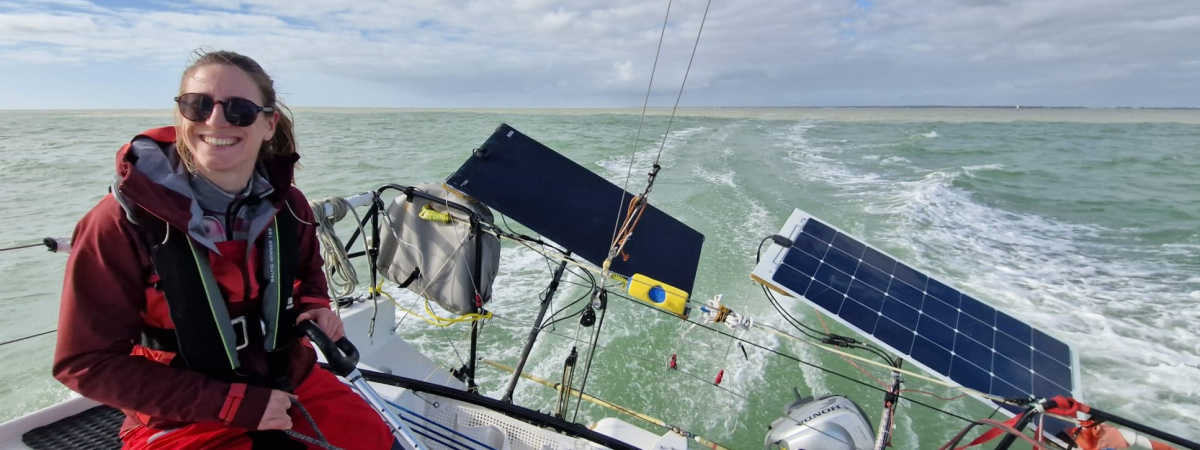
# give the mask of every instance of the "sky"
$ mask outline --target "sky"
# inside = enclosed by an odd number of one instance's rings
[[[588,0],[149,0],[0,0],[0,109],[101,109],[170,107],[182,73],[197,49],[229,49],[256,58],[274,78],[282,100],[293,106],[453,108],[580,108],[641,107],[649,85],[651,107],[671,107],[684,86],[680,106],[769,107],[946,105],[967,106],[1200,107],[1200,4],[1195,0],[711,0]],[[655,66],[660,35],[663,46]]]

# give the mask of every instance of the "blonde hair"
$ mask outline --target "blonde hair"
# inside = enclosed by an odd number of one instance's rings
[[[265,142],[258,155],[258,161],[265,161],[277,155],[282,156],[297,153],[293,122],[290,116],[290,110],[277,98],[273,80],[257,62],[247,56],[231,51],[213,51],[200,49],[195,51],[195,60],[184,70],[181,80],[179,95],[183,95],[183,86],[188,78],[200,67],[217,64],[235,67],[248,74],[258,87],[262,97],[264,107],[274,107],[279,116],[275,132],[271,139]],[[196,168],[191,151],[181,135],[177,135],[175,144],[178,154],[189,171],[195,174]]]

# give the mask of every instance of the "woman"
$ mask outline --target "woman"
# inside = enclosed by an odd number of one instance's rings
[[[331,445],[347,449],[387,450],[396,443],[378,415],[347,387],[315,365],[315,351],[292,331],[294,322],[310,319],[335,340],[343,335],[341,320],[331,310],[310,208],[302,193],[291,184],[297,158],[291,119],[281,113],[272,80],[255,61],[236,52],[205,52],[183,72],[173,126],[150,130],[136,137],[117,153],[118,178],[111,191],[78,223],[65,277],[53,374],[61,383],[85,396],[126,411],[127,418],[120,433],[126,449],[306,448],[280,430],[311,437],[317,435],[292,402],[298,401],[312,416]]]

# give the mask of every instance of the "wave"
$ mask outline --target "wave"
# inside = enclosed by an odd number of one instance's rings
[[[1180,283],[1187,285],[1187,268],[1105,256],[1121,252],[1120,248],[1094,242],[1096,237],[1106,231],[1096,226],[1065,223],[1030,214],[1013,213],[981,205],[950,185],[956,175],[935,171],[918,181],[897,183],[902,187],[892,192],[890,202],[873,212],[891,217],[896,226],[881,234],[886,243],[911,250],[916,266],[929,268],[935,277],[964,280],[961,285],[1041,329],[1047,330],[1072,344],[1085,364],[1083,391],[1120,410],[1161,413],[1160,419],[1178,424],[1185,417],[1200,413],[1200,404],[1162,406],[1131,391],[1127,386],[1138,385],[1151,392],[1175,391],[1185,379],[1193,386],[1200,385],[1200,338],[1184,325],[1200,319],[1189,295],[1180,292]],[[1145,367],[1154,367],[1162,376],[1145,379]]]
[[[783,141],[774,145],[786,148],[788,156],[786,161],[792,163],[796,171],[802,178],[837,186],[872,185],[881,182],[877,174],[852,171],[837,159],[844,152],[838,148],[813,145],[807,135],[820,124],[812,122],[798,122],[790,127],[773,134]]]
[[[605,170],[605,177],[622,187],[627,176],[631,178],[633,174],[643,171],[652,167],[657,158],[661,166],[669,166],[677,161],[673,151],[681,145],[688,143],[692,137],[707,130],[703,125],[680,130],[672,131],[663,139],[652,142],[642,139],[642,148],[638,149],[632,156],[628,154],[609,157],[595,163]]]
[[[732,170],[718,171],[709,170],[702,167],[697,166],[692,168],[692,173],[695,177],[706,181],[715,185],[736,189],[738,188],[735,178],[735,174]]]
[[[865,221],[883,222],[864,236],[881,248],[894,249],[902,258],[933,275],[1071,343],[1084,361],[1083,393],[1097,398],[1102,406],[1144,417],[1155,417],[1180,430],[1184,419],[1200,413],[1200,402],[1186,401],[1167,406],[1153,402],[1154,395],[1140,396],[1126,387],[1137,384],[1149,393],[1176,392],[1181,383],[1200,387],[1200,337],[1187,324],[1200,322],[1200,314],[1193,306],[1198,288],[1189,269],[1165,259],[1128,258],[1132,250],[1100,239],[1115,232],[1097,225],[1068,223],[1033,214],[1009,211],[978,202],[956,183],[988,173],[1006,173],[1004,164],[985,164],[929,171],[915,179],[889,179],[848,166],[839,149],[816,147],[807,136],[818,125],[802,122],[777,134],[790,151],[787,160],[802,178],[833,186],[836,196],[852,197],[861,202],[861,212],[845,211],[847,215],[867,214]],[[1147,366],[1156,376],[1144,377]],[[1193,251],[1173,246],[1170,251]]]

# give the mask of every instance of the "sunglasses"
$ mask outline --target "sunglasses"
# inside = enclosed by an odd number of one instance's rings
[[[208,120],[217,104],[221,104],[224,118],[229,124],[239,127],[249,126],[256,121],[259,112],[271,113],[276,109],[272,107],[262,107],[247,99],[233,97],[226,100],[216,100],[211,95],[199,93],[187,93],[174,98],[183,117],[194,122],[203,122]]]

